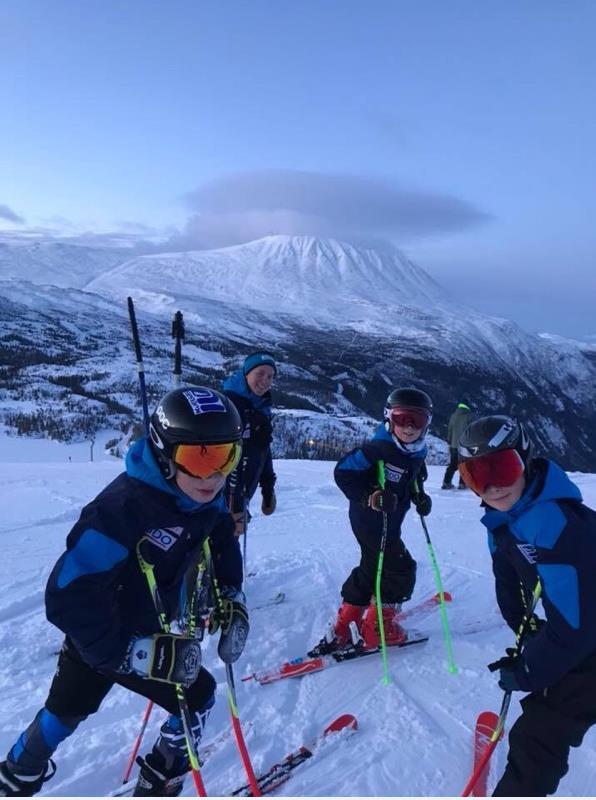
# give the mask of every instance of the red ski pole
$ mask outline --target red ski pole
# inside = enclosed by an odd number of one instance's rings
[[[145,709],[143,717],[140,731],[136,739],[126,767],[122,782],[124,784],[128,782],[137,755],[150,717],[154,703],[153,701],[149,701]]]
[[[262,796],[247,749],[239,719],[233,673],[231,664],[226,664],[226,674],[228,685],[228,700],[233,726],[238,748],[253,796],[258,797]]]
[[[511,698],[511,692],[506,692],[503,698],[501,709],[497,724],[484,751],[467,783],[462,792],[461,796],[466,797],[471,794],[488,764],[493,752],[503,735],[505,722],[509,707]]]
[[[508,712],[512,694],[512,691],[505,691],[497,724],[488,744],[482,756],[479,760],[463,791],[461,796],[467,796],[471,793],[487,765],[491,756],[504,733],[505,720]],[[518,629],[515,651],[519,654],[526,638],[534,612],[541,595],[542,587],[539,579],[534,588],[531,602]]]

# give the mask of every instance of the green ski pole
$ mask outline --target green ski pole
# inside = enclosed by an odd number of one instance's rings
[[[451,637],[447,616],[443,585],[435,553],[424,517],[419,513],[420,519],[428,547],[436,585],[438,591],[440,603],[440,613],[448,661],[448,669],[450,673],[457,673],[458,671],[454,661]],[[415,494],[419,495],[419,489],[417,479],[413,483]]]
[[[381,651],[383,667],[383,681],[384,685],[389,685],[391,681],[388,670],[387,651],[383,621],[381,595],[381,581],[388,526],[387,512],[383,510],[383,530],[379,553],[375,586],[375,595],[381,645]],[[384,462],[381,460],[377,462],[377,475],[380,488],[384,491],[385,485],[385,475]]]

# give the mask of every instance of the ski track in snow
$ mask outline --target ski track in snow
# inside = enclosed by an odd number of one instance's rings
[[[389,653],[390,686],[383,685],[381,658],[343,664],[314,675],[264,686],[240,680],[243,675],[305,653],[323,634],[338,605],[340,587],[358,559],[358,548],[350,531],[345,500],[332,481],[332,462],[278,461],[278,509],[272,517],[262,517],[255,501],[247,545],[248,577],[245,587],[249,605],[263,604],[283,589],[286,601],[253,615],[247,651],[235,667],[240,714],[256,773],[263,771],[294,749],[313,740],[330,721],[343,712],[357,716],[360,730],[349,738],[345,732],[321,745],[313,760],[301,766],[275,794],[291,796],[363,796],[459,795],[471,769],[472,729],[479,710],[500,708],[501,693],[486,667],[513,641],[496,607],[490,561],[477,501],[469,492],[440,492],[443,468],[431,467],[428,488],[435,504],[428,525],[446,589],[454,595],[447,608],[458,674],[449,674],[438,609],[412,620],[412,626],[430,635],[429,643]],[[4,656],[0,670],[1,758],[43,703],[51,680],[62,635],[45,620],[43,593],[50,570],[63,549],[65,537],[81,509],[121,468],[121,463],[53,463],[30,464],[0,463],[2,493],[0,631],[0,651]],[[46,786],[45,795],[87,796],[107,794],[118,786],[146,704],[144,699],[115,686],[96,715],[87,720],[57,751],[58,775]],[[205,642],[204,662],[218,681],[218,699],[205,733],[205,742],[218,741],[202,772],[209,794],[225,795],[246,781],[232,736],[221,735],[229,728],[224,667],[217,660],[214,642]],[[590,731],[581,750],[571,752],[571,770],[558,789],[561,795],[589,796],[593,789],[593,770],[596,759],[596,731]],[[436,592],[427,547],[418,518],[410,512],[404,525],[404,540],[419,564],[414,602]],[[141,752],[146,752],[156,735],[165,713],[154,710]],[[596,505],[596,479],[582,474],[579,479],[587,504]],[[497,750],[491,781],[502,772],[507,748],[503,743]],[[509,715],[508,729],[520,711],[516,696]],[[191,780],[185,785],[185,795],[194,795]]]

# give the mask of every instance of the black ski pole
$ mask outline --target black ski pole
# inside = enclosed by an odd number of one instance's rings
[[[127,301],[136,359],[143,415],[143,421],[146,436],[149,436],[149,416],[145,380],[144,367],[143,362],[133,299],[129,296]]]
[[[172,337],[175,341],[174,366],[173,372],[174,380],[174,386],[176,387],[180,385],[182,372],[181,365],[181,354],[182,342],[185,336],[185,328],[182,311],[178,310],[175,314],[172,324]]]

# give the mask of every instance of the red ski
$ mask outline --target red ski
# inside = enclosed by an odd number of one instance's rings
[[[493,737],[499,724],[499,717],[495,712],[485,711],[478,714],[474,734],[474,754],[472,774],[461,796],[487,797],[487,785],[490,767],[490,759],[495,748],[503,735],[502,729],[494,742]]]
[[[397,621],[403,621],[420,615],[434,608],[440,604],[440,595],[438,593],[423,601],[400,612],[397,616]],[[445,602],[452,602],[452,596],[449,592],[445,591],[443,593]]]
[[[307,656],[299,657],[272,669],[253,673],[244,677],[243,681],[254,679],[263,686],[286,678],[304,677],[304,675],[321,671],[339,664],[356,660],[380,653],[380,647],[376,647],[367,649],[361,646],[348,645],[344,648],[327,655],[312,657]],[[403,649],[414,645],[426,643],[429,637],[414,630],[410,630],[408,639],[402,643],[388,645],[388,649],[395,650]]]
[[[259,789],[263,795],[270,793],[290,778],[294,769],[313,756],[316,749],[330,734],[343,730],[357,730],[357,719],[352,714],[345,714],[335,719],[309,746],[303,746],[288,755],[283,759],[257,778],[257,782]],[[251,788],[248,784],[237,789],[230,794],[233,796],[253,796]]]
[[[349,645],[344,649],[328,655],[315,657],[303,656],[284,662],[277,667],[271,669],[258,671],[243,677],[242,681],[254,680],[263,685],[287,678],[303,677],[308,674],[318,672],[337,664],[358,659],[381,652],[379,648],[366,649]],[[416,605],[400,613],[398,619],[402,621],[413,618],[437,606],[440,602],[438,593]],[[391,645],[391,649],[400,649],[428,641],[428,637],[416,631],[410,630],[408,639],[401,644]],[[451,602],[451,596],[448,592],[444,592],[445,602]]]

